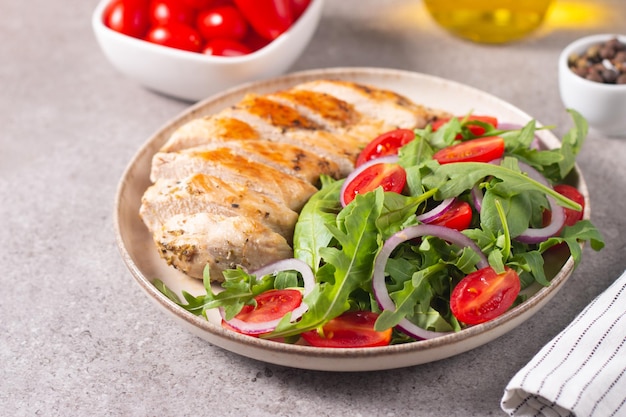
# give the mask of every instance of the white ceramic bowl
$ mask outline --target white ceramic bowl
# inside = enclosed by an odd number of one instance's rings
[[[626,43],[626,36],[611,34],[600,34],[586,37],[576,40],[565,48],[560,55],[558,65],[560,94],[565,107],[575,109],[586,118],[591,128],[607,136],[618,137],[626,137],[626,85],[606,84],[587,80],[577,75],[568,68],[568,57],[573,53],[581,54],[591,46],[596,45],[616,37],[623,43]]]
[[[290,29],[262,49],[241,57],[215,57],[162,46],[121,34],[105,26],[103,22],[103,13],[110,0],[101,0],[92,16],[92,26],[97,40],[106,57],[120,72],[150,89],[178,98],[191,101],[201,100],[215,93],[243,83],[274,77],[286,72],[305,49],[317,28],[323,7],[323,0],[312,0],[308,8]]]

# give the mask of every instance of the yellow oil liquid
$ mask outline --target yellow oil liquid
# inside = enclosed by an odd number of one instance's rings
[[[457,36],[477,42],[486,43],[504,43],[518,40],[528,35],[541,25],[553,0],[424,0],[424,4],[431,15],[438,24]]]

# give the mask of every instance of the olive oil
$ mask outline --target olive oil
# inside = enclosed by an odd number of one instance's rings
[[[486,43],[504,43],[522,39],[540,26],[553,0],[424,0],[424,4],[431,15],[438,24],[457,36],[477,42]]]

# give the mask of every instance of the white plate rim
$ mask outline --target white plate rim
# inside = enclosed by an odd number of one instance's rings
[[[230,105],[249,92],[266,92],[314,79],[343,79],[374,84],[385,84],[382,80],[392,79],[408,83],[431,83],[487,101],[518,118],[510,122],[521,122],[532,120],[531,116],[511,104],[485,92],[457,82],[421,73],[394,69],[361,67],[340,67],[297,72],[280,77],[250,83],[224,91],[191,106],[158,129],[141,147],[128,164],[119,183],[115,198],[114,221],[116,242],[122,258],[140,288],[165,314],[196,335],[217,346],[243,356],[273,364],[296,368],[326,371],[369,371],[393,369],[436,361],[468,351],[491,341],[514,329],[542,308],[556,294],[573,272],[574,262],[570,256],[562,268],[553,278],[549,287],[542,288],[522,304],[492,321],[471,327],[460,332],[429,340],[383,347],[354,349],[332,349],[280,343],[245,336],[223,329],[220,325],[191,314],[175,304],[156,289],[137,261],[135,243],[132,235],[125,226],[129,221],[129,204],[137,205],[137,198],[147,186],[147,172],[137,172],[138,161],[147,162],[173,130],[190,119],[206,114],[206,109]],[[589,218],[590,213],[587,186],[577,165],[575,173],[578,188],[585,197],[585,218]],[[560,145],[559,141],[550,131],[542,131],[540,135],[543,144],[550,148]],[[136,212],[135,222],[142,223]],[[420,104],[431,104],[413,99]]]

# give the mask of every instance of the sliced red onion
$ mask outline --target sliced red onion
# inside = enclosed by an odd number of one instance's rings
[[[471,193],[475,209],[479,212],[481,211],[482,205],[483,200],[484,196],[478,185],[477,185],[472,188]]]
[[[555,199],[548,195],[547,198],[550,208],[552,214],[550,223],[546,226],[542,228],[529,228],[514,239],[520,242],[530,244],[534,244],[542,242],[559,233],[563,226],[565,221],[565,213],[563,208],[557,204]],[[519,161],[520,168],[525,171],[530,178],[550,188],[551,186],[544,176],[528,164]]]
[[[426,223],[430,223],[434,221],[443,215],[452,205],[456,199],[453,197],[444,200],[437,206],[431,210],[424,213],[415,217],[421,222]]]
[[[275,274],[281,271],[288,271],[293,270],[300,273],[304,282],[303,297],[306,297],[312,290],[315,284],[315,280],[314,275],[310,267],[303,261],[296,259],[286,259],[274,263],[261,268],[250,274],[259,277],[271,274]],[[227,320],[225,318],[225,312],[222,306],[219,309],[222,319],[231,326],[242,333],[253,335],[268,333],[274,330],[282,318],[265,322],[250,323],[234,318]],[[291,322],[298,320],[308,309],[308,305],[303,302],[299,306],[291,312]]]
[[[405,229],[393,235],[386,241],[376,259],[374,267],[374,272],[372,282],[372,289],[378,303],[383,310],[396,311],[395,305],[389,294],[385,281],[385,269],[389,258],[395,248],[400,244],[408,240],[424,236],[434,236],[461,247],[469,247],[479,255],[480,259],[476,266],[480,269],[489,265],[486,257],[475,243],[469,238],[456,230],[441,226],[435,225],[417,225]],[[399,323],[397,327],[401,329],[409,335],[417,339],[429,339],[449,334],[446,332],[436,332],[423,329],[408,320],[404,318]]]
[[[347,176],[342,186],[340,193],[340,201],[343,208],[347,205],[344,199],[344,193],[349,183],[362,172],[366,169],[373,165],[384,163],[397,163],[399,158],[398,155],[390,155],[370,160],[363,164],[358,167]]]

